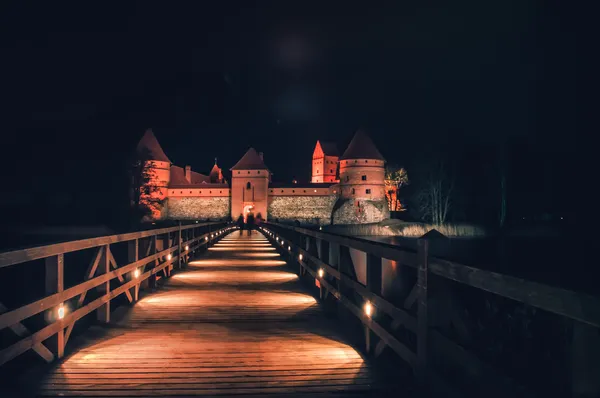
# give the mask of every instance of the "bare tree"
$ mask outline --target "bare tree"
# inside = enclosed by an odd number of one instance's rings
[[[452,205],[452,197],[455,184],[455,180],[453,172],[449,168],[445,161],[439,160],[435,166],[430,169],[426,178],[417,194],[417,200],[422,218],[436,225],[440,225],[445,223]]]
[[[386,165],[385,176],[385,193],[388,204],[389,211],[399,211],[402,206],[398,195],[400,187],[409,183],[407,172],[404,168],[400,168],[395,166]]]

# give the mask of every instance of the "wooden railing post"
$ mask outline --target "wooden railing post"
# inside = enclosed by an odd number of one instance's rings
[[[369,291],[381,297],[382,285],[382,258],[370,253],[366,253],[367,288]],[[374,340],[376,336],[372,331],[368,325],[365,325],[366,351],[369,354],[376,343]]]
[[[45,285],[46,294],[50,295],[64,291],[64,254],[59,254],[45,259],[46,278]],[[61,328],[54,337],[50,338],[51,350],[55,351],[57,357],[61,359],[64,355],[65,338],[64,321],[58,317],[58,307],[50,317],[63,324]]]
[[[179,221],[178,238],[178,267],[180,270],[183,266],[184,261],[184,257],[185,255],[183,251],[182,240],[182,236],[181,221]]]
[[[155,254],[159,251],[158,248],[158,239],[157,235],[153,235],[152,240],[152,253]],[[156,286],[156,275],[154,272],[148,279],[149,288],[153,290]],[[159,263],[160,265],[160,260],[157,258],[154,262],[154,267],[158,267]]]
[[[418,383],[422,388],[426,386],[427,378],[427,364],[428,332],[428,260],[429,242],[425,237],[418,240],[418,274],[417,281],[418,291],[417,348],[416,374]]]
[[[128,262],[135,262],[139,260],[139,242],[138,238],[128,242]],[[135,303],[139,298],[139,292],[140,284],[138,283],[133,287],[134,292],[133,297]],[[140,269],[139,273],[141,274],[142,272]]]
[[[110,272],[110,245],[105,245],[104,248],[98,269],[98,274],[102,275]],[[98,321],[105,323],[110,322],[110,300],[108,300],[97,309],[97,317]],[[104,283],[98,286],[97,290],[101,296],[107,296],[110,292],[110,279]]]

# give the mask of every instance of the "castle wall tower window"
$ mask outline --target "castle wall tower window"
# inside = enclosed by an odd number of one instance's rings
[[[355,192],[355,188],[352,188],[352,193],[354,196]]]
[[[371,194],[371,189],[366,189],[366,194]]]
[[[362,181],[366,181],[367,180],[367,176],[366,175],[362,175],[361,178]]]
[[[249,182],[247,182],[246,186],[246,190],[247,188],[248,190],[252,188],[251,183]]]

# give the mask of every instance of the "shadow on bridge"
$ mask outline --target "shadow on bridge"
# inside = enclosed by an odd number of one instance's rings
[[[256,233],[249,237],[235,231],[208,249],[207,253],[190,261],[186,272],[176,273],[158,290],[141,298],[133,307],[126,308],[111,325],[93,327],[74,342],[73,352],[46,372],[28,391],[40,396],[180,396],[203,395],[216,396],[311,395],[324,392],[327,396],[364,395],[371,394],[379,396],[389,393],[394,386],[343,338],[334,319],[329,318],[317,301],[302,288],[296,274],[290,271],[276,249],[263,235]]]

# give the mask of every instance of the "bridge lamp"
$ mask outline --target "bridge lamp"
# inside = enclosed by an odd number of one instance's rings
[[[322,230],[322,226],[319,226],[319,230]]]
[[[211,234],[211,238],[215,237],[214,236],[214,234]]]
[[[301,254],[300,253],[298,257],[300,261],[301,260],[303,259],[303,255]]]
[[[188,251],[189,250],[189,246],[187,244],[185,247],[185,251]]]
[[[135,269],[133,274],[134,278],[137,278],[135,279],[139,278],[140,274],[140,270],[139,269]]]
[[[65,314],[66,312],[65,308],[63,304],[60,304],[57,311],[58,319],[60,320],[64,319]]]
[[[205,238],[205,241],[209,241],[207,240],[209,239],[207,235]]]
[[[281,244],[283,247],[284,243],[283,238],[281,241]]]
[[[364,311],[367,316],[370,317],[372,316],[374,309],[372,305],[369,301],[367,301],[364,306]]]
[[[172,255],[170,254],[167,255],[167,260],[170,261],[172,257]]]
[[[318,274],[319,278],[323,278],[324,274],[324,271],[321,267],[318,271]]]
[[[288,251],[291,251],[291,246],[288,246]]]

